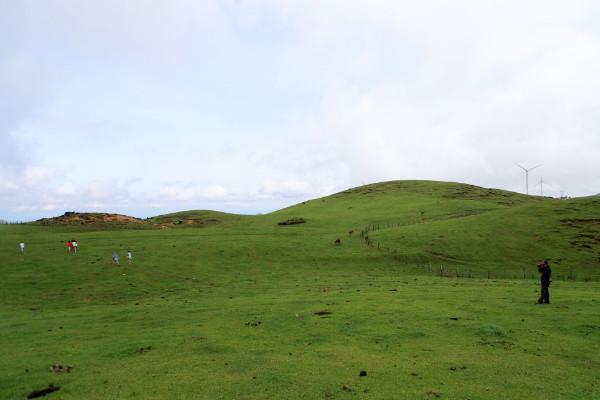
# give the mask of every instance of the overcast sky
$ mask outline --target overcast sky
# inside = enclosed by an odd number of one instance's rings
[[[61,214],[66,210],[119,212],[141,217],[188,209],[213,209],[244,213],[267,212],[307,199],[367,183],[399,179],[426,179],[455,181],[525,192],[523,172],[514,164],[542,165],[530,174],[530,192],[540,194],[539,179],[544,178],[544,194],[579,196],[600,193],[600,1],[417,1],[287,0],[100,1],[0,0],[0,219],[25,220]]]

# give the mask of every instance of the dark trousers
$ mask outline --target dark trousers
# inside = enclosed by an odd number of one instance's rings
[[[548,304],[549,302],[549,289],[550,283],[548,282],[541,282],[541,292],[538,301],[539,304],[545,303]]]

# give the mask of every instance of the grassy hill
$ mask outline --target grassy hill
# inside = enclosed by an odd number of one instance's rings
[[[147,219],[146,222],[152,225],[157,225],[162,228],[183,227],[192,227],[196,228],[201,227],[219,226],[224,227],[229,227],[251,217],[209,210],[191,210],[189,211],[185,211],[161,215]]]
[[[105,224],[79,225],[60,224],[0,225],[0,398],[25,398],[33,390],[52,384],[61,388],[47,399],[165,399],[374,399],[405,398],[490,399],[504,397],[515,399],[587,399],[600,397],[597,379],[600,362],[600,285],[597,278],[598,198],[586,198],[561,201],[454,183],[405,181],[368,185],[259,216],[241,216],[205,211],[190,211],[142,220],[143,229],[126,229]],[[530,277],[538,258],[551,257],[556,274],[567,274],[568,267],[576,268],[576,281],[555,280],[551,288],[552,305],[536,306],[538,282]],[[110,257],[113,250],[123,255],[128,248],[134,251],[133,265],[112,266]],[[438,275],[436,268],[441,262],[449,272],[470,268],[474,280]],[[68,254],[63,242],[74,237],[79,241],[79,254]],[[70,373],[50,371],[54,363],[74,366]],[[506,270],[506,279],[487,279],[487,272]],[[19,255],[17,243],[23,239],[28,245],[25,256]],[[301,217],[305,223],[283,226],[277,223]],[[370,247],[360,234],[368,227]],[[525,266],[527,280],[519,276]]]
[[[531,277],[531,266],[546,257],[553,264],[561,278],[580,279],[600,279],[600,198],[593,197],[564,200],[532,196],[456,183],[420,181],[398,181],[370,185],[352,189],[324,198],[314,200],[279,211],[264,217],[265,222],[272,223],[276,220],[294,216],[306,218],[309,222],[304,228],[317,230],[332,240],[332,236],[345,237],[350,230],[359,235],[361,231],[366,231],[372,246],[392,256],[402,265],[418,266],[436,274],[442,266],[444,273],[485,277]]]

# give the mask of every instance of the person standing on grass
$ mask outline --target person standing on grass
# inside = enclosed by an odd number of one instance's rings
[[[132,254],[131,250],[128,250],[127,252],[127,256],[128,264],[132,264]]]
[[[19,245],[21,255],[22,254],[24,254],[25,248],[25,244],[24,242],[20,242]]]
[[[540,274],[541,290],[540,296],[537,303],[540,304],[549,304],[549,288],[551,281],[551,275],[552,271],[547,260],[545,260],[537,265]]]
[[[72,240],[72,242],[71,240],[72,246],[74,253],[77,253],[78,248],[78,244],[76,240]]]
[[[112,261],[113,265],[120,265],[119,260],[119,255],[115,252],[113,252],[112,255]]]
[[[72,241],[70,240],[66,242],[67,249],[68,253],[71,253],[72,247]]]

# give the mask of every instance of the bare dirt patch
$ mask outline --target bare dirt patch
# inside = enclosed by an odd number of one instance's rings
[[[61,216],[50,218],[44,218],[37,221],[39,223],[45,225],[89,225],[100,224],[123,225],[127,225],[134,224],[139,225],[144,224],[144,220],[129,216],[120,214],[98,213],[80,213],[72,211],[73,212],[66,212]]]
[[[73,367],[73,366],[68,365],[64,366],[60,364],[54,364],[50,367],[50,371],[56,373],[69,373],[72,371]]]
[[[324,316],[331,315],[332,313],[332,312],[324,310],[323,311],[319,311],[314,313],[316,315],[320,316]]]
[[[60,390],[60,386],[54,386],[53,384],[49,384],[46,388],[34,390],[27,396],[27,399],[30,399],[42,397],[54,392]]]

